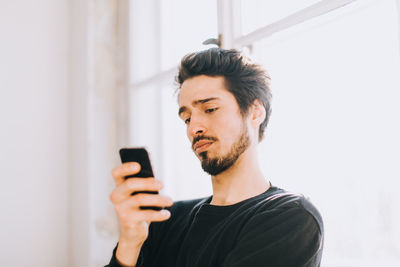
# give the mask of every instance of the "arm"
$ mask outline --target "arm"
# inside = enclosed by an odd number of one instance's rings
[[[145,191],[156,191],[160,190],[162,186],[161,182],[153,178],[133,178],[125,179],[126,176],[138,173],[140,170],[140,165],[136,163],[124,163],[113,170],[113,176],[117,186],[113,191],[110,196],[112,202],[116,211],[119,220],[120,232],[120,237],[119,242],[113,254],[112,260],[108,266],[122,266],[133,267],[137,266],[138,261],[141,249],[143,244],[147,238],[149,233],[149,226],[151,222],[164,221],[170,218],[170,212],[163,209],[159,211],[153,210],[144,210],[139,207],[146,206],[156,206],[161,208],[171,206],[173,203],[170,198],[155,194],[139,193]],[[131,195],[136,192],[139,194]]]
[[[107,267],[125,267],[128,265],[123,265],[117,258],[117,251],[119,247],[120,249],[120,245],[119,242],[115,248],[114,248],[113,252],[112,257],[108,265],[104,266]],[[143,261],[141,257],[141,248],[132,248],[132,250],[129,250],[125,252],[129,255],[132,254],[134,254],[135,258],[134,260],[136,263],[137,264],[132,266],[137,267],[138,267],[142,266],[142,263]]]

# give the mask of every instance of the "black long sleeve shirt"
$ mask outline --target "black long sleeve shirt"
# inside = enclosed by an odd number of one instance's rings
[[[241,267],[320,266],[323,243],[323,225],[321,217],[316,208],[304,196],[290,193],[276,187],[271,186],[267,191],[259,195],[232,205],[224,206],[210,205],[211,197],[177,202],[170,208],[171,218],[164,222],[151,223],[148,238],[143,245],[136,267]],[[115,247],[112,259],[107,267],[121,267],[115,257]]]

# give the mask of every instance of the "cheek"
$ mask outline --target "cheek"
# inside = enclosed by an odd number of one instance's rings
[[[224,146],[229,146],[236,141],[237,136],[241,133],[241,128],[242,126],[240,122],[238,122],[237,118],[225,118],[222,120],[220,120],[216,122],[216,128],[217,126],[215,133],[220,140],[223,145],[224,143]]]
[[[221,116],[215,123],[215,124],[221,131],[226,133],[230,135],[236,135],[234,134],[238,131],[240,131],[241,125],[242,124],[241,119],[236,115],[234,114],[230,116]]]

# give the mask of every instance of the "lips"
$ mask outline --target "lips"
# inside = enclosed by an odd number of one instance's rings
[[[197,142],[196,142],[193,148],[196,153],[198,154],[204,151],[211,145],[212,145],[213,141],[207,140],[201,140]]]

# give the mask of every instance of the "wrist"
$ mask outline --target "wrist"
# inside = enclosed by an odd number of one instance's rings
[[[139,242],[135,240],[130,239],[126,239],[122,237],[121,236],[118,242],[118,247],[120,247],[130,249],[141,249],[141,247],[143,244],[143,242]]]
[[[142,244],[129,240],[120,239],[115,255],[115,257],[119,264],[126,267],[135,267],[140,253],[141,247]]]

